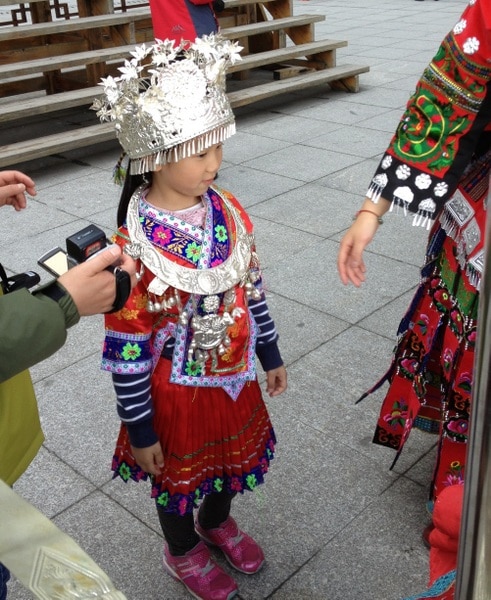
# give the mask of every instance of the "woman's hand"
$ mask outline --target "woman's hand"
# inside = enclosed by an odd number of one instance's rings
[[[371,201],[366,200],[360,211],[358,212],[355,220],[342,239],[338,255],[337,265],[340,278],[343,284],[347,285],[350,281],[358,288],[365,280],[366,267],[364,262],[363,255],[364,250],[373,239],[379,226],[379,218],[385,213],[389,206],[388,202],[381,198],[376,209]]]
[[[20,211],[26,207],[27,202],[25,192],[32,196],[36,195],[35,185],[32,179],[20,171],[10,170],[0,171],[0,206],[11,205],[16,211]]]
[[[154,445],[143,448],[138,448],[131,446],[132,453],[137,463],[142,470],[155,476],[160,475],[164,464],[164,459],[160,442],[156,442]]]

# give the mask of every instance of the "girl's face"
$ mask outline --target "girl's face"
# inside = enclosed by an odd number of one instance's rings
[[[201,153],[181,160],[175,163],[166,164],[156,171],[157,178],[159,182],[158,185],[164,193],[173,194],[174,197],[196,198],[205,193],[214,180],[222,161],[222,144],[217,144],[208,148]]]

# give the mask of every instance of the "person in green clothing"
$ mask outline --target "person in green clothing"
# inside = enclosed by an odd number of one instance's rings
[[[112,309],[116,296],[115,276],[105,269],[120,260],[120,267],[130,274],[132,286],[136,283],[134,260],[123,254],[116,244],[92,259],[74,267],[55,280],[30,292],[25,287],[0,296],[0,478],[10,486],[20,477],[37,453],[44,439],[39,420],[37,404],[28,368],[52,355],[65,344],[68,329],[77,323],[81,317],[107,312]],[[32,179],[20,171],[0,171],[0,206],[11,206],[17,211],[24,209],[27,203],[26,193],[32,196],[36,195],[35,185]],[[9,578],[8,570],[0,563],[0,600],[5,600],[7,592],[6,582]]]

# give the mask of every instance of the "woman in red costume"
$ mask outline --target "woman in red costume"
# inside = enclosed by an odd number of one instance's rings
[[[198,37],[218,32],[218,22],[215,14],[214,5],[218,7],[217,3],[206,0],[150,0],[150,6],[154,33],[154,37],[159,40],[174,39],[178,45],[182,40],[193,42]]]
[[[383,402],[373,442],[395,449],[398,458],[413,426],[438,435],[437,455],[429,497],[430,510],[443,489],[464,482],[479,295],[483,264],[483,252],[491,159],[491,0],[471,0],[455,27],[444,39],[431,63],[426,68],[373,178],[363,205],[341,243],[338,259],[338,269],[342,282],[360,286],[365,279],[364,251],[375,235],[383,214],[392,209],[411,215],[412,225],[431,228],[420,283],[412,302],[399,327],[397,344],[391,366],[382,378],[365,396],[388,381],[389,387]]]

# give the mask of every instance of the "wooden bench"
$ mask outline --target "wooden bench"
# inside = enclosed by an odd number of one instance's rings
[[[0,43],[2,42],[49,35],[54,34],[77,32],[110,27],[118,27],[124,25],[132,25],[140,19],[150,19],[150,12],[148,8],[142,9],[135,9],[129,12],[121,13],[116,13],[86,17],[81,17],[76,19],[59,21],[53,21],[45,23],[37,23],[24,25],[17,27],[0,29]]]
[[[41,121],[53,117],[60,119],[70,110],[86,111],[102,90],[97,84],[101,77],[118,73],[118,68],[136,44],[153,41],[149,8],[147,6],[117,13],[95,14],[54,21],[25,23],[15,27],[0,27],[0,124],[2,128],[14,128],[16,122]],[[291,15],[291,0],[225,0],[226,10],[220,14],[221,33],[229,39],[236,40],[244,47],[243,60],[229,68],[229,76],[239,80],[250,78],[244,86],[236,82],[229,94],[232,106],[239,107],[280,94],[326,84],[334,88],[354,92],[359,90],[358,75],[367,71],[369,67],[350,65],[337,66],[336,51],[348,44],[343,40],[315,40],[315,24],[326,19],[321,15]],[[59,133],[0,146],[0,167],[114,139],[112,124],[98,124],[95,113],[89,113],[86,125]],[[88,4],[82,13],[101,10],[101,3],[109,0],[83,0]],[[271,72],[270,81],[264,83],[264,74],[255,82],[255,75],[264,70]],[[31,0],[29,7],[38,6],[48,7],[47,0]],[[9,0],[0,0],[0,6],[11,6]]]
[[[295,63],[299,69],[330,68],[335,66],[332,50],[348,45],[345,41],[321,40],[300,46],[293,46],[246,56],[236,64],[230,67],[229,72],[234,73],[244,70],[249,70],[267,66],[274,70],[281,70],[283,61],[287,61],[300,56],[306,56],[304,60]],[[0,123],[45,114],[57,112],[78,106],[90,105],[101,92],[100,87],[93,86],[88,88],[79,89],[51,95],[48,103],[45,96],[23,100],[2,106],[0,112]],[[49,70],[50,67],[59,68],[66,64],[65,57],[58,57],[46,62],[44,58],[39,61],[30,61],[22,64],[23,73],[34,73],[39,71],[41,62],[43,70]],[[107,60],[122,57],[126,58],[134,46],[96,51],[101,58]],[[68,55],[67,60],[72,64],[88,64],[97,58],[94,53],[79,53],[74,56]],[[234,106],[241,106],[249,102],[238,103],[237,92],[234,98]],[[330,71],[329,78],[332,82],[333,76],[339,75],[338,71]],[[251,91],[244,95],[244,100],[252,98]],[[20,70],[14,65],[10,65],[12,72]],[[0,71],[0,78],[9,71]],[[352,77],[351,72],[347,77]],[[259,95],[264,95],[262,90]]]

